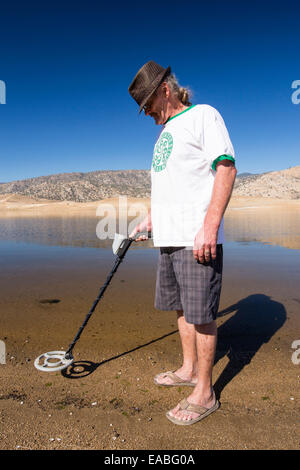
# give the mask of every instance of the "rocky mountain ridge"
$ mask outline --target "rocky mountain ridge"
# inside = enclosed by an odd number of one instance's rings
[[[63,201],[88,202],[124,195],[131,197],[146,198],[150,197],[151,187],[150,170],[116,170],[114,171],[96,171],[85,173],[67,173],[44,176],[0,184],[0,194],[17,194],[33,198]],[[236,178],[233,194],[235,196],[260,197],[286,199],[300,199],[300,165],[289,169],[259,174],[242,174]]]
[[[300,199],[300,166],[296,166],[284,170],[252,175],[236,179],[233,195],[236,196],[261,197],[268,198],[291,199]]]
[[[151,185],[149,170],[119,170],[115,171],[96,171],[85,173],[67,173],[44,176],[6,183],[0,184],[0,194],[18,194],[35,198],[42,199],[66,201],[85,202],[95,201],[122,195],[126,195],[132,197],[149,197]]]

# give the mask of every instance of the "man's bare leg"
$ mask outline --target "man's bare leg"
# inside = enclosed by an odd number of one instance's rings
[[[213,322],[203,325],[193,325],[196,333],[196,340],[198,359],[198,380],[196,385],[191,394],[187,397],[188,403],[200,405],[206,408],[211,408],[215,403],[216,398],[215,397],[212,385],[212,373],[214,362],[217,339],[217,328],[215,320]],[[169,413],[177,419],[186,420],[197,418],[199,414],[190,411],[180,410],[179,404]]]
[[[195,326],[192,324],[186,322],[182,311],[177,311],[177,318],[183,354],[183,362],[182,367],[175,371],[177,376],[184,380],[193,382],[197,383],[197,376],[198,370],[197,359],[196,336]],[[172,379],[162,373],[159,377],[156,378],[157,382],[167,385],[168,384],[172,384]]]

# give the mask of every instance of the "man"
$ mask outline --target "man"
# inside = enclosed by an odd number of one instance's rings
[[[179,86],[169,67],[165,69],[151,60],[139,70],[129,88],[129,92],[147,116],[152,117],[157,125],[163,126],[155,146],[151,171],[151,210],[145,220],[134,229],[131,237],[143,231],[152,229],[154,246],[160,247],[156,287],[155,306],[160,310],[177,310],[178,325],[183,352],[183,365],[174,372],[168,371],[157,375],[154,380],[156,384],[165,386],[188,385],[194,387],[192,393],[166,414],[167,418],[176,424],[185,425],[196,423],[220,407],[212,386],[212,375],[217,339],[216,319],[221,291],[222,269],[223,216],[230,198],[236,174],[234,152],[224,121],[217,110],[207,105],[191,106],[188,90]],[[145,240],[146,236],[139,236],[136,241]]]

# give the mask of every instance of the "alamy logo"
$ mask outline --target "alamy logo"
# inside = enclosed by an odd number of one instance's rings
[[[169,156],[170,157],[173,147],[173,140],[172,135],[168,132],[164,132],[160,137],[155,146],[154,151],[152,166],[155,172],[163,171],[166,167]]]
[[[97,223],[96,231],[97,237],[101,240],[110,239],[114,239],[118,229],[118,233],[126,236],[130,234],[138,224],[142,222],[146,217],[148,213],[148,205],[140,202],[128,204],[127,196],[119,196],[119,201],[118,206],[110,203],[100,203],[95,214],[102,219]],[[132,220],[128,223],[129,218]]]
[[[292,88],[295,89],[297,90],[293,92],[291,98],[293,104],[299,104],[300,102],[300,80],[296,80],[292,82]]]
[[[6,349],[4,341],[0,340],[0,364],[6,364]]]
[[[0,104],[6,104],[6,85],[4,81],[0,80]]]
[[[291,346],[292,349],[295,349],[294,353],[292,355],[292,360],[293,364],[298,365],[300,364],[300,340],[294,340]]]

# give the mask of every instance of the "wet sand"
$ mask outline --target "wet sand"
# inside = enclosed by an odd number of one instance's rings
[[[270,258],[270,265],[259,254],[260,245],[249,248],[248,254],[232,250],[229,243],[224,262],[224,280],[218,323],[219,338],[213,377],[215,389],[221,403],[220,409],[200,423],[189,427],[175,426],[165,418],[165,412],[189,394],[188,388],[158,388],[153,382],[154,375],[164,370],[174,370],[182,359],[176,321],[174,312],[158,312],[153,306],[157,250],[131,249],[120,267],[74,350],[75,362],[66,372],[42,373],[33,368],[34,358],[44,352],[57,349],[66,349],[91,306],[112,265],[113,258],[108,250],[64,248],[47,247],[42,256],[33,251],[22,255],[22,246],[16,244],[14,263],[10,264],[11,254],[0,273],[1,291],[1,337],[7,346],[6,365],[1,365],[0,416],[0,449],[169,449],[299,449],[299,388],[300,366],[292,363],[292,342],[300,338],[299,297],[299,251],[272,246],[265,247]],[[52,298],[60,301],[55,303],[44,303]],[[287,252],[291,258],[288,263]]]

